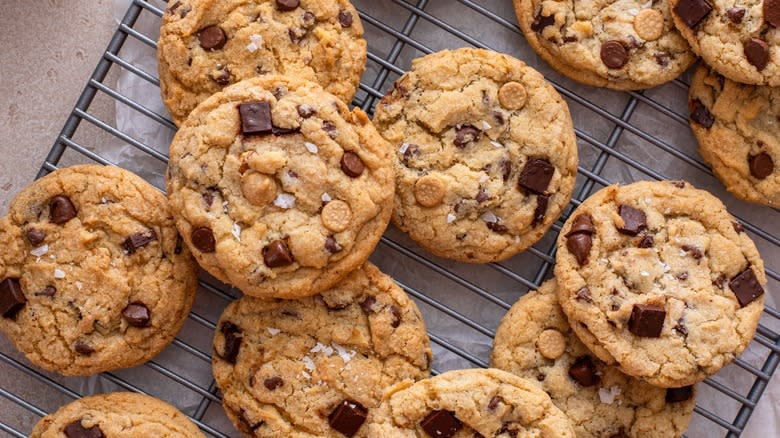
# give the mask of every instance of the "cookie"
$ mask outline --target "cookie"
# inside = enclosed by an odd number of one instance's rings
[[[519,436],[552,438],[575,437],[574,431],[568,419],[551,401],[548,395],[530,381],[497,369],[467,369],[447,372],[411,385],[400,384],[389,390],[374,420],[370,425],[370,436],[394,438],[409,437],[463,438],[481,437],[490,438]]]
[[[171,145],[167,181],[168,192],[179,230],[202,267],[219,279],[237,286],[249,296],[295,298],[313,295],[330,287],[367,260],[389,222],[393,196],[393,171],[389,147],[360,109],[350,112],[344,103],[314,83],[280,76],[267,76],[238,83],[204,101],[178,131]]]
[[[564,225],[558,239],[555,272],[557,278],[560,303],[572,327],[586,346],[608,364],[617,364],[624,373],[660,387],[680,387],[693,384],[718,371],[743,351],[752,338],[763,310],[765,277],[763,262],[753,242],[717,198],[682,181],[640,182],[624,186],[609,186],[597,192],[578,207]]]
[[[24,188],[10,204],[8,215],[0,219],[0,241],[4,242],[0,260],[0,331],[37,366],[66,375],[86,375],[139,365],[155,356],[171,343],[189,314],[197,288],[196,265],[187,248],[182,245],[165,197],[155,188],[137,176],[120,168],[95,165],[79,165],[54,172]]]
[[[106,437],[117,438],[157,437],[176,438],[206,438],[199,429],[182,413],[171,405],[153,397],[131,392],[118,392],[87,397],[77,400],[62,407],[54,413],[42,418],[33,429],[30,438],[102,438]]]
[[[519,299],[502,319],[494,340],[491,365],[532,381],[536,380],[551,397],[554,404],[568,416],[578,438],[631,437],[678,438],[687,430],[695,404],[694,389],[690,387],[675,389],[658,388],[624,374],[594,357],[573,332],[558,302],[556,281],[552,279],[541,285],[538,291],[531,292]]]
[[[780,206],[780,171],[774,163],[780,164],[780,127],[776,126],[780,114],[780,88],[739,84],[726,78],[704,66],[700,66],[694,74],[689,92],[690,124],[699,144],[699,150],[704,159],[711,165],[713,171],[731,193],[741,199],[774,207]]]
[[[413,301],[387,276],[370,263],[366,263],[333,288],[314,297],[285,301],[245,297],[229,305],[222,315],[214,341],[213,368],[215,379],[224,396],[223,405],[229,418],[245,436],[266,437],[319,437],[368,436],[363,423],[372,417],[386,387],[404,381],[415,381],[429,376],[431,351],[422,316]]]
[[[393,222],[427,250],[439,256],[472,263],[482,263],[507,259],[537,242],[555,221],[569,201],[576,177],[577,145],[568,107],[561,97],[538,72],[510,56],[479,49],[459,49],[439,52],[415,60],[410,71],[397,80],[394,89],[378,104],[374,120],[378,130],[391,144],[395,153],[396,191]]]
[[[692,50],[717,72],[735,81],[748,84],[780,86],[780,54],[776,42],[780,34],[776,28],[780,23],[780,3],[770,0],[741,3],[730,0],[668,0],[675,25],[690,44]]]
[[[318,82],[328,91],[346,102],[350,102],[358,87],[366,62],[366,43],[363,37],[363,29],[357,10],[346,0],[192,0],[171,1],[163,16],[158,45],[158,63],[162,99],[177,125],[181,125],[189,114],[199,103],[228,85],[250,78],[272,74],[293,75],[302,79]]]
[[[515,11],[521,28],[530,46],[556,70],[572,79],[587,85],[623,90],[645,89],[673,80],[693,64],[696,58],[683,36],[675,29],[667,0],[648,2],[637,0],[595,2],[591,0],[585,1],[539,0],[514,0]]]

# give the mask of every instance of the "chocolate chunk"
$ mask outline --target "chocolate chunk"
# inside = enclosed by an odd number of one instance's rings
[[[53,285],[49,285],[40,290],[33,295],[40,296],[53,297],[56,293],[56,287],[52,286]]]
[[[533,227],[543,223],[546,213],[550,196],[548,195],[537,195],[537,205],[534,212],[534,217],[531,226]]]
[[[712,6],[705,0],[681,0],[673,9],[674,13],[690,28],[694,28],[712,11]]]
[[[488,404],[488,409],[492,411],[495,410],[501,400],[501,399],[498,395],[494,395],[491,399]]]
[[[634,236],[647,226],[646,220],[646,216],[644,212],[626,205],[620,205],[618,211],[620,216],[624,222],[623,226],[618,228],[618,231],[624,234]]]
[[[672,55],[666,52],[658,52],[653,55],[657,64],[663,67],[667,67],[672,58]]]
[[[283,11],[291,11],[295,9],[299,6],[300,2],[300,0],[276,0],[276,6],[278,10]]]
[[[555,23],[555,19],[554,15],[548,16],[542,16],[540,11],[539,15],[537,15],[531,25],[531,29],[535,32],[541,33],[545,28]]]
[[[134,234],[129,237],[124,241],[123,246],[125,250],[128,254],[132,254],[136,252],[136,250],[141,248],[153,241],[157,240],[157,235],[154,229],[148,229],[148,230]]]
[[[729,281],[729,287],[735,295],[741,307],[745,307],[759,297],[764,294],[764,289],[760,284],[751,267],[748,267]]]
[[[69,424],[63,429],[63,433],[69,438],[106,438],[102,431],[98,425],[96,425],[90,428],[86,428],[82,426],[81,419],[73,422]]]
[[[367,418],[368,410],[359,403],[351,400],[343,400],[330,414],[328,418],[330,427],[335,430],[348,437],[351,437],[355,435]]]
[[[571,378],[578,382],[582,386],[587,387],[595,385],[599,383],[600,379],[596,372],[596,369],[590,357],[588,356],[584,356],[577,359],[571,366],[568,373]]]
[[[703,104],[699,99],[693,99],[691,103],[690,114],[690,119],[706,128],[710,128],[714,122],[714,118],[710,112]]]
[[[38,230],[34,228],[27,229],[26,236],[28,241],[32,246],[36,247],[40,245],[44,240],[46,236],[45,232]]]
[[[563,42],[566,43],[577,42],[578,40],[577,36],[573,35],[568,35],[563,37]]]
[[[337,241],[333,236],[330,236],[326,239],[325,244],[325,249],[329,252],[333,254],[342,251],[343,248]]]
[[[272,391],[280,387],[284,384],[284,380],[280,377],[278,376],[274,376],[272,377],[266,378],[263,383],[266,388],[270,391]]]
[[[675,278],[676,278],[681,281],[687,280],[689,277],[689,273],[687,272],[681,272],[676,274],[675,273]]]
[[[736,221],[732,221],[732,225],[735,231],[735,232],[740,233],[744,232],[744,227],[740,222]]]
[[[592,246],[592,237],[588,234],[581,233],[572,235],[567,238],[567,248],[576,258],[579,264],[581,265],[585,264]]]
[[[222,351],[221,356],[224,360],[230,363],[235,364],[240,350],[242,338],[242,331],[238,326],[230,322],[225,322],[221,325],[220,330],[224,337],[223,351]]]
[[[456,434],[462,427],[461,421],[456,418],[453,412],[442,410],[436,410],[427,415],[420,423],[421,428],[431,437],[442,438],[449,438]]]
[[[702,258],[703,254],[701,250],[697,247],[692,245],[684,244],[681,248],[685,251],[691,254],[694,258],[698,260]]]
[[[623,45],[620,41],[612,40],[602,44],[600,52],[600,57],[603,63],[610,69],[618,69],[623,67],[628,61],[628,53]]]
[[[500,164],[501,166],[502,173],[502,177],[504,182],[508,181],[510,177],[512,169],[512,162],[508,160],[502,160]]]
[[[663,327],[666,311],[660,306],[652,304],[634,304],[628,324],[629,331],[634,334],[641,337],[652,337],[656,338],[660,336]]]
[[[241,128],[244,135],[268,134],[273,131],[272,119],[270,105],[268,102],[250,102],[241,104],[240,103],[239,110],[241,121]]]
[[[197,37],[202,48],[211,51],[222,49],[226,43],[227,37],[224,31],[218,26],[213,25],[206,27],[197,32]]]
[[[397,328],[400,324],[402,319],[402,315],[401,311],[397,306],[393,305],[392,307],[391,305],[390,311],[393,317],[393,320],[391,321],[391,325],[393,328]]]
[[[764,179],[773,173],[774,169],[773,161],[770,155],[764,151],[756,155],[749,156],[749,166],[751,175],[758,179]]]
[[[583,287],[577,291],[576,296],[577,300],[579,300],[584,301],[588,303],[592,303],[592,297],[588,288],[587,287]]]
[[[469,142],[477,141],[481,138],[482,132],[474,126],[470,125],[459,125],[456,126],[454,143],[456,147],[463,149],[467,146]]]
[[[352,13],[349,11],[343,10],[339,12],[338,16],[338,20],[340,24],[343,28],[348,28],[352,26],[354,19]]]
[[[550,183],[554,175],[555,169],[548,160],[536,158],[531,158],[526,163],[519,177],[519,186],[523,187],[537,194],[544,194]]]
[[[300,127],[294,128],[281,128],[276,126],[272,126],[272,131],[273,135],[278,137],[281,136],[287,135],[300,132]]]
[[[298,113],[302,118],[307,119],[311,117],[317,113],[316,109],[310,105],[306,104],[301,104],[296,107]]]
[[[27,301],[21,288],[19,279],[15,278],[5,278],[0,284],[0,314],[6,318],[14,318],[20,310],[24,307]]]
[[[289,250],[287,244],[282,240],[278,239],[273,241],[263,249],[263,255],[265,264],[269,267],[273,268],[286,266],[293,263],[293,258]]]
[[[150,315],[150,311],[147,306],[140,302],[134,302],[125,307],[122,313],[127,322],[132,326],[141,328],[149,326],[151,318]]]
[[[230,84],[231,78],[230,70],[226,67],[222,67],[218,72],[218,74],[212,76],[212,79],[220,85],[224,86]]]
[[[77,340],[74,345],[74,350],[80,354],[85,355],[90,355],[95,352],[94,348],[91,346],[85,341],[81,340]]]
[[[582,214],[577,216],[574,220],[572,225],[569,231],[566,235],[567,238],[573,235],[583,233],[588,234],[592,234],[596,231],[593,225],[591,216],[587,214]]]
[[[504,225],[498,222],[486,222],[486,224],[487,228],[495,232],[502,233],[507,232],[508,228]]]
[[[683,321],[683,318],[680,318],[677,322],[673,329],[674,330],[681,334],[681,335],[686,336],[688,335],[688,331]]]
[[[367,296],[360,304],[361,309],[367,314],[373,313],[373,311],[372,307],[376,302],[376,298],[373,296]]]
[[[193,245],[199,250],[204,253],[211,253],[215,251],[215,246],[216,242],[212,230],[208,227],[200,227],[194,229],[191,234],[191,241]]]
[[[770,55],[769,51],[769,47],[766,41],[762,40],[763,39],[753,37],[744,43],[743,49],[748,62],[755,67],[758,71],[762,71],[768,64]]]
[[[693,386],[684,386],[686,387],[674,388],[668,388],[666,392],[665,400],[672,403],[676,402],[680,402],[690,400],[693,394]]]
[[[763,5],[763,15],[764,21],[773,27],[777,28],[780,24],[780,0],[764,0]]]
[[[365,164],[359,156],[353,152],[346,151],[343,155],[340,162],[341,168],[344,173],[350,177],[355,178],[359,177],[363,172],[365,168]]]
[[[747,9],[740,7],[731,7],[726,10],[726,14],[730,21],[735,24],[741,24]],[[765,0],[764,5],[765,9],[767,3]]]
[[[68,197],[63,195],[53,197],[49,202],[50,212],[50,222],[57,224],[63,224],[76,217],[77,213],[76,208]]]
[[[323,121],[322,125],[322,129],[333,139],[335,139],[338,135],[338,130],[336,126],[332,122],[328,121]]]
[[[640,248],[649,248],[653,247],[654,241],[654,237],[650,235],[645,235],[640,241],[638,244],[639,249]]]
[[[475,198],[477,202],[481,204],[482,203],[490,199],[490,197],[487,193],[484,188],[479,188],[478,192]]]

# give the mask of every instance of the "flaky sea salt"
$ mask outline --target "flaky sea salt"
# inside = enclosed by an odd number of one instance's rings
[[[485,174],[484,174],[480,176],[479,182],[482,183],[483,183],[489,180],[489,176]]]
[[[410,143],[403,143],[400,148],[399,150],[401,154],[405,154],[408,149],[410,145],[408,144]]]
[[[331,356],[335,350],[331,347],[323,344],[319,342],[317,342],[317,344],[308,351],[311,353],[320,353],[320,352],[327,356]]]
[[[59,269],[55,269],[54,272],[54,278],[57,279],[61,279],[65,278],[65,272]]]
[[[496,148],[503,148],[503,145],[500,143],[496,141],[490,141],[491,145],[492,145]]]
[[[30,252],[33,256],[40,257],[48,253],[48,249],[49,249],[47,244],[37,247],[30,251]]]
[[[482,123],[483,130],[488,130],[492,128],[492,126],[490,124],[483,120]]]
[[[621,389],[617,386],[613,386],[608,389],[604,388],[600,388],[598,392],[599,396],[601,402],[607,404],[612,404],[615,400],[617,396],[621,393]]]
[[[321,200],[326,203],[331,201],[332,199],[330,195],[326,192],[324,192],[321,197]]]
[[[457,217],[454,214],[450,213],[447,216],[447,223],[451,223],[455,221]]]
[[[242,229],[240,225],[236,223],[234,223],[232,227],[232,233],[235,238],[240,242],[241,240],[241,233]]]
[[[340,345],[336,343],[332,343],[333,347],[334,347],[341,358],[345,363],[348,363],[356,354],[357,353],[353,350],[347,350],[343,347]]]
[[[267,330],[271,335],[271,336],[275,336],[280,333],[280,330],[276,328],[270,327],[268,327]]]
[[[489,223],[494,223],[498,222],[498,217],[491,211],[487,211],[481,215],[481,219],[486,222]]]
[[[75,284],[78,290],[82,290],[83,288],[83,283],[79,281],[76,281]]]
[[[262,44],[263,40],[262,36],[257,34],[254,34],[250,36],[250,44],[247,45],[247,50],[251,53],[253,53],[259,49]]]
[[[649,272],[645,271],[640,271],[640,275],[646,277],[650,275]]]
[[[317,368],[316,367],[312,359],[308,356],[304,356],[303,359],[304,365],[309,371],[313,371]]]
[[[280,208],[289,209],[295,207],[295,196],[287,193],[283,193],[278,195],[274,201],[274,205]]]
[[[314,144],[309,142],[305,142],[304,144],[306,148],[309,152],[313,154],[317,154],[318,152],[318,147]]]

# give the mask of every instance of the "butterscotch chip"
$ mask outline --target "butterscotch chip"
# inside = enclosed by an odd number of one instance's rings
[[[500,104],[506,109],[515,110],[521,109],[525,105],[527,98],[527,94],[524,86],[517,82],[510,82],[503,85],[499,90],[498,96]]]
[[[445,192],[443,183],[438,177],[431,175],[422,176],[415,184],[414,191],[415,198],[419,204],[425,207],[433,207],[439,205],[443,200]]]
[[[345,202],[340,200],[335,200],[327,203],[322,210],[321,217],[323,225],[331,231],[338,232],[344,231],[349,225],[352,219],[352,212],[349,205]]]
[[[664,29],[664,19],[660,12],[654,9],[642,9],[635,17],[633,24],[635,30],[639,37],[647,41],[654,41],[660,38]]]
[[[241,180],[241,189],[244,196],[252,205],[260,206],[268,204],[276,198],[277,192],[276,184],[271,177],[259,173],[253,172],[244,175]]]
[[[559,331],[552,329],[548,329],[539,334],[537,341],[537,348],[541,355],[549,359],[555,360],[562,356],[566,348],[566,341],[563,335]]]

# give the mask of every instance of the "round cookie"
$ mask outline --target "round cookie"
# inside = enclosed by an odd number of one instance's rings
[[[413,301],[387,276],[368,262],[333,288],[317,296],[294,301],[271,300],[246,297],[230,304],[222,315],[214,341],[213,368],[215,379],[223,394],[223,407],[235,426],[247,437],[370,437],[364,424],[370,422],[386,388],[399,382],[420,380],[429,376],[431,351],[422,316]]]
[[[717,198],[682,181],[640,182],[624,186],[609,186],[595,193],[578,207],[564,225],[557,242],[556,273],[560,303],[574,330],[586,346],[607,363],[616,363],[624,373],[660,387],[680,387],[690,385],[716,372],[742,352],[751,340],[763,310],[765,277],[763,262],[753,242]]]
[[[531,47],[556,70],[572,79],[588,85],[623,90],[645,89],[673,80],[693,64],[696,58],[685,39],[674,27],[667,0],[648,2],[640,0],[609,0],[604,2],[560,0],[513,0],[519,24]]]
[[[319,82],[327,91],[350,103],[358,87],[365,65],[367,51],[361,22],[357,10],[346,0],[177,0],[170,3],[163,17],[158,46],[158,62],[162,99],[177,125],[181,125],[192,110],[201,102],[227,85],[246,79],[269,74],[293,75],[302,79]]]
[[[469,369],[445,372],[437,376],[412,384],[399,384],[389,390],[369,430],[372,437],[404,438],[425,437],[448,438],[482,437],[486,438],[522,436],[552,438],[575,437],[574,432],[568,418],[552,402],[549,397],[534,383],[498,369]]]
[[[206,438],[199,429],[182,413],[171,405],[153,397],[131,392],[117,392],[86,397],[67,404],[55,412],[41,419],[33,429],[30,438],[75,438],[79,437],[90,438],[135,438],[154,437],[177,438]]]
[[[11,203],[8,215],[0,219],[0,241],[4,242],[0,262],[0,331],[37,366],[66,375],[91,375],[100,372],[139,365],[155,356],[171,343],[189,314],[197,288],[196,265],[190,253],[182,244],[164,195],[141,178],[120,168],[95,165],[80,165],[55,171],[23,189]]]
[[[439,52],[415,60],[410,71],[397,81],[394,88],[377,106],[374,122],[380,132],[391,144],[395,152],[396,188],[393,222],[427,250],[439,256],[471,263],[483,263],[507,259],[537,242],[555,221],[569,201],[576,177],[577,145],[568,107],[559,94],[546,82],[541,74],[510,56],[479,49],[460,49]]]
[[[530,380],[536,380],[551,397],[554,404],[568,416],[578,438],[633,437],[676,438],[682,436],[690,421],[695,403],[693,387],[669,389],[659,388],[624,374],[594,357],[573,332],[558,302],[556,281],[552,279],[541,285],[538,291],[531,292],[519,299],[504,317],[496,333],[491,360],[491,365]]]
[[[735,81],[748,84],[780,86],[780,49],[777,42],[780,37],[780,32],[776,28],[780,23],[780,3],[770,0],[762,0],[746,2],[737,2],[733,0],[669,0],[670,9],[676,26],[689,43],[693,51],[717,72]]]
[[[168,193],[179,229],[202,267],[219,279],[237,286],[248,295],[265,297],[294,298],[313,295],[330,287],[367,260],[389,222],[392,208],[393,172],[389,147],[360,109],[350,112],[345,104],[314,83],[277,76],[267,76],[238,83],[204,101],[178,131],[171,146],[167,180]]]
[[[700,154],[712,167],[713,171],[731,193],[741,199],[774,207],[780,207],[780,129],[776,123],[780,115],[780,88],[739,84],[728,79],[702,65],[698,68],[693,77],[689,93],[689,105],[691,112],[691,127],[698,141]]]

